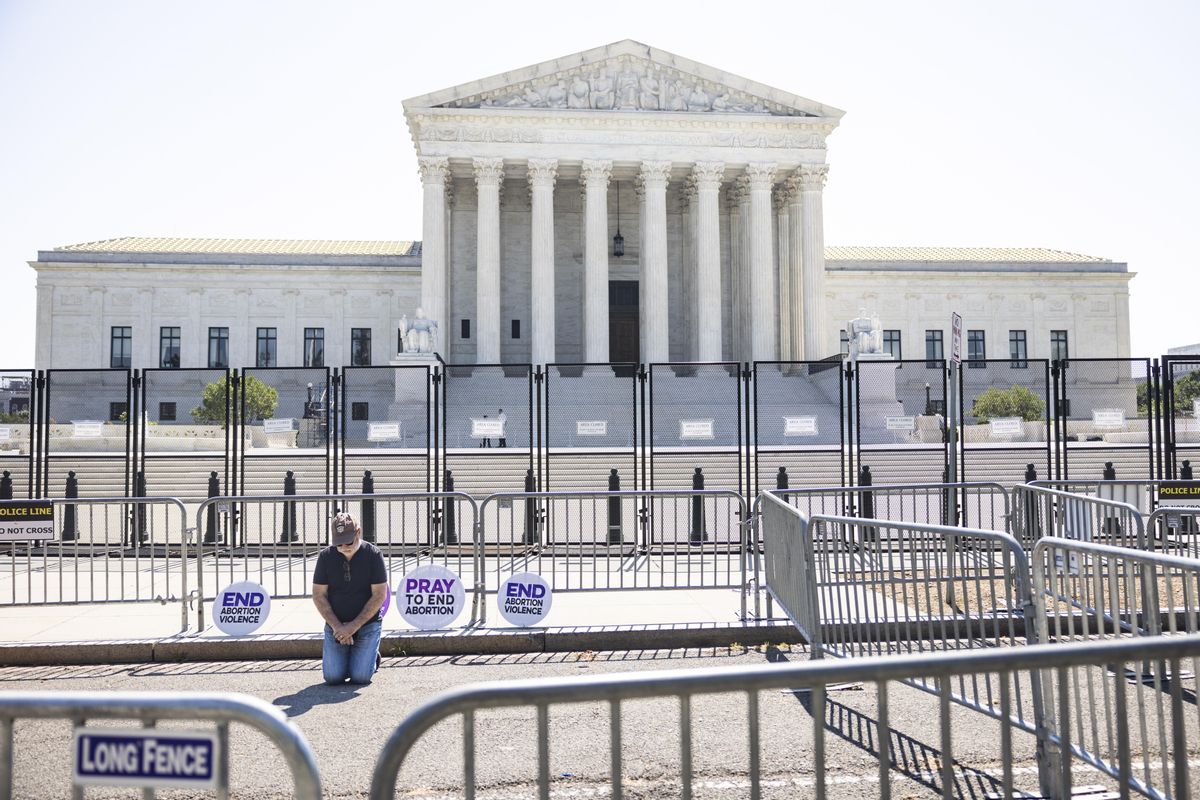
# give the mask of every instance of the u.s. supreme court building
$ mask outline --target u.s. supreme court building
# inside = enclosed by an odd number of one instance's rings
[[[64,246],[37,254],[37,368],[274,366],[384,364],[397,353],[397,326],[421,310],[440,325],[436,351],[452,364],[815,360],[839,353],[839,333],[861,309],[879,315],[886,350],[901,359],[948,355],[950,311],[964,315],[964,358],[1129,357],[1128,272],[1125,264],[1064,251],[1026,247],[978,248],[829,246],[824,242],[823,188],[837,174],[827,161],[827,144],[844,114],[837,108],[628,40],[406,100],[404,107],[419,166],[424,208],[420,242],[126,238]]]

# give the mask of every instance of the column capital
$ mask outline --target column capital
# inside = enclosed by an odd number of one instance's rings
[[[824,187],[827,177],[829,168],[828,164],[801,164],[792,177],[798,176],[801,190],[806,191],[820,191]]]
[[[698,190],[718,190],[724,178],[725,166],[724,162],[697,162],[693,165],[692,176]]]
[[[428,185],[444,184],[449,175],[449,169],[448,158],[443,156],[419,156],[418,161],[418,168],[423,184]]]
[[[553,187],[557,176],[558,161],[554,159],[528,159],[527,164],[528,179],[531,186],[546,186]]]
[[[644,186],[649,189],[664,189],[670,180],[671,161],[642,161],[640,174]]]
[[[786,181],[773,187],[773,206],[776,211],[782,213],[787,212],[790,204],[795,193],[790,185]]]
[[[606,188],[611,177],[612,165],[612,160],[583,160],[581,171],[581,183],[598,188]]]
[[[738,177],[729,184],[728,194],[729,196],[729,203],[734,206],[739,206],[749,200],[750,186],[750,182],[748,177],[744,175]]]
[[[752,190],[760,190],[765,188],[769,190],[774,181],[777,165],[770,163],[751,163],[746,167],[745,176],[748,180]]]
[[[474,174],[478,185],[497,185],[504,180],[504,160],[500,158],[474,158],[472,162]]]

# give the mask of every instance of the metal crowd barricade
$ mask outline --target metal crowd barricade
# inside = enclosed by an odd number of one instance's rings
[[[1166,552],[1191,558],[1200,558],[1200,507],[1192,506],[1161,506],[1152,512],[1146,521],[1147,535],[1156,548]]]
[[[280,710],[260,699],[241,694],[186,692],[96,692],[0,691],[0,800],[12,800],[14,779],[14,721],[65,719],[80,727],[90,720],[137,720],[148,728],[163,720],[179,720],[192,723],[198,720],[216,723],[218,751],[218,797],[229,798],[229,727],[231,722],[243,724],[267,737],[286,760],[293,779],[293,796],[305,800],[320,800],[321,790],[316,759],[306,739]],[[48,758],[48,751],[42,751],[37,760],[40,765]],[[154,790],[147,790],[143,796],[154,797]]]
[[[377,760],[370,791],[371,800],[394,799],[401,769],[415,749],[434,746],[421,738],[441,721],[462,717],[461,750],[437,741],[438,764],[460,767],[465,797],[473,797],[480,786],[501,785],[508,791],[550,798],[554,764],[550,707],[570,703],[600,704],[596,718],[607,721],[607,749],[600,740],[592,748],[599,772],[607,769],[613,799],[626,796],[625,752],[636,752],[642,765],[658,750],[675,749],[679,773],[661,788],[638,775],[637,796],[669,793],[691,798],[709,760],[693,748],[692,720],[704,716],[713,695],[726,695],[721,711],[706,714],[730,719],[728,695],[744,697],[745,725],[730,722],[723,732],[722,773],[711,777],[717,786],[736,791],[743,776],[753,799],[776,787],[825,799],[841,785],[826,752],[837,743],[838,720],[853,713],[873,745],[865,749],[877,759],[877,780],[855,780],[855,790],[866,793],[875,784],[880,797],[911,796],[892,781],[914,777],[946,798],[976,795],[964,782],[974,779],[993,787],[994,796],[1015,797],[1029,791],[1056,798],[1071,797],[1077,764],[1092,766],[1118,784],[1122,798],[1134,791],[1150,797],[1190,798],[1189,754],[1198,739],[1194,727],[1185,726],[1181,687],[1175,682],[1169,691],[1170,718],[1150,729],[1129,711],[1152,696],[1153,688],[1114,679],[1126,665],[1146,660],[1164,661],[1176,675],[1185,659],[1200,659],[1200,635],[972,651],[710,669],[644,672],[592,677],[497,682],[455,689],[424,704],[396,727]],[[1062,718],[1084,715],[1112,733],[1113,757],[1097,758],[1069,727],[1037,737],[1018,712],[1031,699],[1020,695],[1023,673],[1050,675],[1056,684],[1048,689]],[[937,705],[915,722],[926,730],[936,717],[940,736],[937,757],[914,772],[907,749],[893,741],[904,732],[892,728],[914,720],[891,709],[913,707],[893,684],[920,680],[933,687]],[[966,681],[995,687],[998,747],[976,757],[980,727],[957,725],[951,710],[953,684]],[[492,730],[510,737],[523,707],[536,721],[527,724],[536,734],[536,775],[525,773],[510,755],[476,740]],[[664,738],[661,725],[645,730],[626,725],[627,703],[651,699],[678,700],[677,736]],[[829,687],[862,682],[875,691],[875,718],[837,702]],[[782,756],[765,753],[770,742],[787,741],[789,753],[812,761],[794,769],[803,779],[781,771]],[[811,716],[811,747],[798,746],[796,711],[778,706],[798,699]],[[1104,702],[1092,704],[1089,688],[1105,687]],[[489,711],[502,709],[503,724],[494,724]],[[728,756],[734,746],[744,747],[745,759]],[[571,729],[571,737],[587,736],[586,730]],[[1164,737],[1171,737],[1174,747],[1163,747]],[[1148,778],[1142,766],[1156,768]]]
[[[1119,546],[1140,549],[1148,549],[1144,520],[1137,508],[1131,504],[1098,496],[1077,494],[1032,484],[1021,484],[1013,488],[1013,533],[1027,550],[1031,550],[1039,539],[1049,536],[1084,541],[1099,541]]]
[[[959,483],[886,484],[845,487],[812,487],[769,490],[771,494],[782,498],[808,516],[817,515],[856,516],[922,524],[960,525],[983,529],[1009,531],[1010,505],[1008,492],[1001,484],[993,482],[965,482]]]
[[[0,545],[0,572],[5,573],[2,603],[15,606],[132,602],[181,603],[181,631],[188,628],[189,561],[187,519],[184,504],[176,497],[103,497],[93,498],[47,499],[54,507],[55,538],[42,541],[16,542]]]
[[[1092,497],[1126,503],[1137,509],[1141,514],[1146,515],[1157,506],[1157,489],[1165,481],[1159,480],[1087,480],[1065,479],[1058,480],[1043,479],[1031,481],[1029,485]]]
[[[748,583],[751,553],[746,500],[731,490],[630,490],[606,492],[519,492],[491,494],[479,504],[481,558],[486,558],[485,592],[495,592],[507,575],[523,572],[539,573],[556,591],[734,588],[741,590],[741,617],[746,620]]]
[[[200,598],[199,629],[205,629],[204,606],[225,584],[249,580],[263,585],[273,598],[311,597],[311,578],[319,551],[329,544],[329,521],[337,511],[348,510],[362,526],[364,539],[381,548],[389,575],[402,574],[429,562],[456,571],[465,586],[473,586],[473,620],[482,607],[481,582],[483,573],[477,530],[479,515],[475,499],[459,491],[434,493],[411,493],[232,496],[208,498],[196,510],[196,523],[201,542],[197,567],[197,585]]]

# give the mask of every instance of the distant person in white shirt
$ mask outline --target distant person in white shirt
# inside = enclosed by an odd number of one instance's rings
[[[507,446],[506,441],[506,429],[507,417],[502,408],[498,412],[498,419],[501,425],[498,446],[504,448]]]

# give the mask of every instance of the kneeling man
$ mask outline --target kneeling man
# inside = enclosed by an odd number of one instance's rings
[[[387,575],[384,561],[378,547],[362,540],[360,527],[349,513],[339,512],[331,523],[331,546],[320,551],[313,576],[313,600],[324,621],[323,674],[325,682],[332,685],[349,681],[355,684],[369,684],[380,663],[379,649],[382,627],[381,609],[387,593]]]

